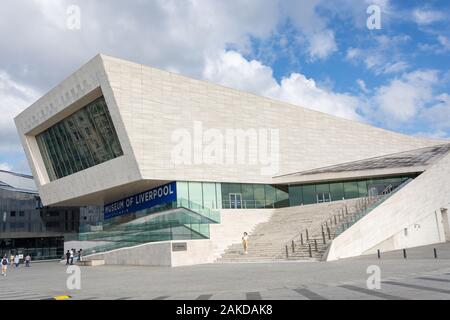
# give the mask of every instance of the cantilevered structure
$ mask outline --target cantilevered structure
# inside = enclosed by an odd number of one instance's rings
[[[114,257],[116,249],[133,251],[152,246],[155,257],[166,256],[165,262],[154,263],[175,265],[212,261],[227,249],[217,246],[217,240],[230,244],[241,240],[238,235],[227,233],[238,222],[246,231],[269,219],[274,212],[377,195],[387,190],[399,189],[336,237],[329,248],[327,256],[329,260],[369,253],[378,247],[388,250],[449,240],[449,226],[446,208],[450,202],[450,142],[408,136],[225,87],[107,56],[98,55],[19,115],[16,124],[41,197],[45,205],[105,205],[105,220],[81,233],[76,243],[93,247],[105,257]],[[230,210],[239,211],[239,222],[228,214]],[[222,238],[213,234],[213,230],[223,234]],[[153,264],[136,260],[134,264]]]

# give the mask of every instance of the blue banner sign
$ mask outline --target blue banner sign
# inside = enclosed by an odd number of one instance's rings
[[[176,182],[172,182],[172,183],[155,188],[117,201],[104,206],[104,218],[105,220],[146,209],[172,202],[177,200],[176,187]]]

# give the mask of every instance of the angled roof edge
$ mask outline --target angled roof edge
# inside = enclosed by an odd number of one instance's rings
[[[298,177],[325,175],[338,176],[343,176],[346,172],[348,176],[358,176],[358,174],[350,175],[347,173],[356,172],[362,172],[366,175],[371,173],[375,175],[384,174],[392,175],[396,172],[403,173],[423,172],[430,166],[436,163],[446,155],[450,153],[450,143],[410,150],[408,151],[391,154],[354,161],[339,164],[310,170],[275,176],[273,179],[280,180]],[[422,162],[418,160],[409,166],[402,165],[399,161],[397,167],[395,161],[393,161],[387,166],[381,166],[373,165],[370,167],[369,163],[378,160],[385,160],[394,159],[399,156],[406,155],[418,156],[419,157],[427,152],[432,154]],[[358,165],[366,164],[366,166],[358,167]],[[352,164],[355,168],[351,168]]]
[[[185,78],[188,80],[192,80],[233,91],[239,93],[249,95],[258,98],[267,100],[268,102],[286,105],[292,107],[300,108],[306,112],[315,113],[322,116],[332,118],[339,121],[345,121],[358,124],[369,127],[375,130],[409,138],[428,143],[432,146],[433,142],[435,145],[449,143],[450,141],[424,138],[412,136],[378,127],[358,120],[354,120],[341,117],[306,107],[278,100],[246,91],[233,88],[203,79],[195,78],[195,77],[173,72],[132,61],[100,53],[98,55],[102,61],[107,60],[119,63],[124,63],[162,72],[179,77]],[[108,75],[108,71],[105,67],[105,71]]]

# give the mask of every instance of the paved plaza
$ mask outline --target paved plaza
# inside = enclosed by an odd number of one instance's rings
[[[66,285],[66,266],[56,262],[34,263],[31,268],[20,267],[19,269],[10,268],[7,277],[0,278],[0,299],[46,299],[61,295],[70,295],[73,300],[93,300],[106,299],[110,300],[157,299],[180,300],[280,300],[355,299],[359,300],[370,299],[419,299],[446,300],[450,298],[450,243],[408,251],[408,259],[403,259],[403,252],[383,254],[381,261],[372,256],[329,263],[316,262],[224,264],[216,264],[174,268],[118,266],[82,267],[81,290],[67,290]],[[380,266],[382,283],[381,290],[368,290],[366,283],[368,277],[367,268],[373,265]],[[433,252],[434,247],[438,248],[439,259],[434,259]]]

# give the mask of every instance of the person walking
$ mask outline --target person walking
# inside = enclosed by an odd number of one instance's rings
[[[247,232],[244,232],[244,234],[242,239],[244,251],[245,256],[247,253],[248,255],[248,246],[249,238]]]
[[[1,260],[1,274],[2,276],[6,276],[7,272],[8,264],[9,264],[6,254]]]
[[[10,260],[9,261],[11,265],[11,267],[13,267],[14,261],[14,256],[12,252],[11,251]]]
[[[28,253],[25,259],[25,265],[26,267],[30,267],[30,265],[31,257]]]
[[[82,260],[82,250],[81,248],[78,252],[78,261],[81,262]]]
[[[69,265],[70,263],[70,250],[67,250],[66,257],[66,265]]]
[[[74,256],[75,252],[75,249],[71,249],[73,250],[70,250],[70,265],[73,265]]]
[[[20,263],[20,259],[18,254],[16,254],[14,258],[14,262],[15,268],[18,268]]]

